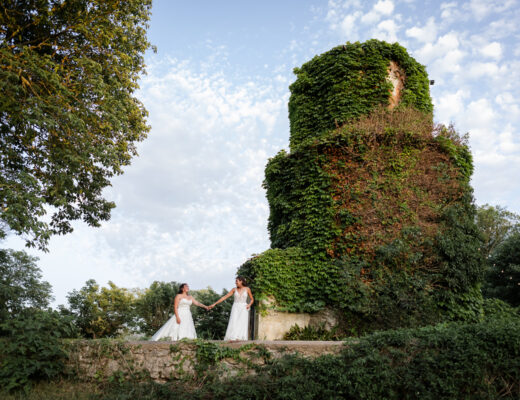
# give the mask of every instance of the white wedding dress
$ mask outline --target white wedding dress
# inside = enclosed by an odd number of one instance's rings
[[[231,312],[224,340],[248,340],[249,316],[249,309],[246,309],[248,297],[247,289],[242,289],[242,293],[239,293],[237,289],[235,289],[234,296],[234,302],[232,306]]]
[[[197,337],[191,312],[190,307],[193,301],[183,298],[179,301],[178,308],[178,313],[181,323],[177,323],[175,314],[152,336],[151,341],[157,341],[163,338],[170,338],[175,341],[185,338],[194,339]]]

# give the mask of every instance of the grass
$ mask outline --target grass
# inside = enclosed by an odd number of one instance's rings
[[[77,381],[62,379],[64,380],[49,382],[42,382],[34,384],[31,390],[27,392],[21,391],[10,393],[0,392],[0,398],[3,400],[90,400],[98,397],[102,392],[101,386],[95,383],[75,382]]]

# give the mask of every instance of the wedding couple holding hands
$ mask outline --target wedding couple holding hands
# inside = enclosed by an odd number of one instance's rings
[[[170,338],[173,340],[179,340],[184,338],[193,339],[197,338],[190,307],[193,304],[209,311],[218,304],[234,295],[234,299],[224,340],[248,340],[249,311],[254,299],[251,291],[243,277],[237,277],[235,282],[236,286],[213,304],[209,306],[202,304],[189,295],[189,288],[188,284],[184,283],[180,285],[178,294],[176,295],[174,303],[174,315],[152,336],[151,340],[156,341],[162,338]]]

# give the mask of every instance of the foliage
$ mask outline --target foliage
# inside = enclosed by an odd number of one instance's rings
[[[342,335],[338,334],[337,327],[331,329],[327,329],[324,324],[316,326],[306,326],[302,328],[298,325],[293,325],[288,332],[284,335],[283,340],[294,340],[317,341],[337,341],[342,339]]]
[[[500,206],[493,206],[486,204],[485,205],[477,207],[476,223],[483,237],[482,251],[483,255],[486,259],[498,248],[510,234],[520,231],[520,215],[509,211],[505,208]]]
[[[178,292],[179,283],[175,282],[163,282],[155,281],[150,286],[142,292],[138,293],[134,303],[136,323],[142,333],[147,335],[151,335],[157,331],[174,313],[174,299]],[[232,304],[230,301],[221,303],[211,311],[207,311],[201,308],[193,306],[191,310],[198,337],[204,339],[211,339],[220,340],[224,337]],[[220,295],[210,288],[189,292],[197,300],[203,304],[208,305],[212,304],[228,291],[224,290]]]
[[[28,393],[17,391],[10,393],[2,393],[2,399],[5,400],[66,400],[92,400],[93,395],[101,393],[103,389],[92,383],[82,382],[66,379],[61,380],[45,381],[38,382],[32,385],[31,391]]]
[[[379,105],[388,105],[390,93],[393,89],[392,83],[387,79],[390,62],[396,61],[405,77],[400,104],[406,107],[411,107],[426,113],[432,113],[433,107],[429,93],[429,81],[424,67],[418,63],[398,43],[390,44],[376,40],[369,40],[363,43],[356,42],[336,47],[312,59],[295,70],[296,80],[290,87],[291,95],[289,102],[290,136],[290,147],[293,152],[299,144],[346,123],[369,113]]]
[[[155,281],[143,292],[138,294],[135,304],[135,308],[137,319],[137,324],[143,333],[150,335],[156,332],[168,319],[173,314],[174,304],[174,300],[179,288],[180,283],[174,282],[163,282]]]
[[[520,326],[518,322],[492,319],[482,323],[464,324],[456,323],[444,324],[418,329],[407,329],[379,332],[348,342],[339,355],[327,355],[312,359],[293,355],[271,360],[267,365],[257,370],[255,375],[238,376],[223,380],[197,381],[197,385],[175,380],[166,384],[129,382],[105,387],[102,393],[95,397],[100,400],[133,399],[227,399],[376,399],[433,399],[514,399],[520,396]],[[219,351],[207,353],[211,360],[219,359]]]
[[[195,342],[196,348],[195,353],[194,368],[197,376],[196,378],[203,381],[214,380],[219,377],[213,375],[214,369],[225,359],[231,359],[236,363],[242,363],[252,368],[254,364],[250,361],[242,356],[243,353],[250,354],[256,350],[256,355],[267,356],[269,359],[270,355],[263,347],[251,343],[235,348],[227,346],[222,346],[215,343],[197,339]],[[216,370],[218,373],[218,368]]]
[[[296,80],[290,87],[289,115],[290,121],[290,153],[282,151],[270,159],[266,167],[264,184],[270,208],[268,227],[271,241],[271,249],[248,260],[238,272],[250,278],[257,297],[265,305],[290,312],[314,312],[326,306],[341,309],[348,328],[358,333],[392,327],[420,326],[446,320],[477,321],[482,315],[482,298],[479,285],[482,278],[483,260],[479,251],[481,239],[475,224],[475,211],[470,183],[473,166],[466,135],[460,136],[453,126],[433,125],[428,78],[424,67],[411,58],[401,46],[373,40],[362,43],[346,43],[316,57],[295,70]],[[394,87],[389,78],[389,72],[397,74],[403,87]],[[397,99],[390,94],[395,90],[401,94]]]
[[[256,300],[274,300],[269,298],[274,295],[276,301],[276,305],[279,310],[290,312],[314,312],[323,308],[325,304],[337,298],[337,286],[331,284],[334,277],[333,273],[335,266],[330,263],[308,254],[299,247],[290,247],[285,249],[271,249],[247,261],[239,269],[238,274],[251,279],[251,288],[257,295]]]
[[[47,307],[52,299],[51,292],[51,287],[49,283],[41,280],[42,277],[40,269],[36,265],[37,258],[33,257],[22,251],[0,249],[0,323],[5,323],[8,319],[16,317],[26,308],[43,309]]]
[[[513,307],[509,304],[499,299],[493,298],[494,299],[486,298],[483,302],[484,319],[489,320],[493,320],[516,321],[520,324],[520,307]]]
[[[223,340],[227,327],[232,305],[232,301],[228,300],[218,304],[216,307],[209,311],[203,309],[198,307],[192,307],[192,313],[197,334],[200,339]],[[223,293],[219,294],[209,287],[208,288],[190,292],[200,303],[207,305],[212,304],[228,292],[225,288],[222,292]]]
[[[270,208],[269,227],[272,249],[250,259],[239,269],[239,274],[249,277],[259,300],[268,300],[279,309],[291,312],[314,312],[327,305],[341,309],[349,326],[354,326],[356,332],[393,327],[419,326],[434,323],[445,319],[475,321],[481,317],[482,299],[478,283],[482,280],[483,262],[479,249],[481,243],[480,234],[475,224],[475,209],[469,180],[472,172],[472,158],[467,146],[466,137],[459,136],[452,126],[433,125],[429,115],[412,109],[402,108],[391,111],[378,108],[368,115],[298,147],[289,154],[283,151],[268,162],[265,183]]]
[[[485,283],[483,290],[485,296],[501,299],[516,307],[520,306],[520,233],[515,233],[508,237],[495,251],[489,261],[489,266],[486,275]]]
[[[102,197],[102,190],[110,184],[109,178],[122,173],[122,167],[129,164],[132,156],[136,155],[135,143],[144,139],[149,128],[145,121],[147,112],[134,95],[139,75],[144,72],[144,53],[150,46],[145,35],[151,9],[151,0],[108,0],[104,1],[86,0],[71,1],[55,0],[24,1],[4,0],[0,6],[0,139],[0,219],[14,232],[25,237],[28,245],[46,249],[50,235],[72,232],[70,221],[82,219],[91,226],[98,226],[100,221],[108,219],[114,204]],[[49,210],[53,213],[49,224],[44,216]]]
[[[109,282],[107,287],[100,288],[96,281],[91,279],[86,282],[85,286],[78,291],[74,290],[68,294],[69,309],[62,308],[62,313],[66,315],[71,315],[82,335],[89,338],[112,337],[116,335],[133,322],[134,314],[133,308],[135,295],[127,289],[117,287],[114,283]]]
[[[67,356],[61,343],[61,339],[73,337],[77,335],[73,322],[70,318],[64,317],[55,311],[27,310],[17,317],[0,324],[0,328],[7,333],[0,348],[0,386],[7,391],[23,388],[27,390],[34,381],[54,378],[62,373],[64,360]]]
[[[446,311],[451,320],[477,321],[481,316],[482,310],[482,296],[479,283],[483,280],[484,263],[479,249],[481,245],[479,232],[474,222],[475,208],[471,203],[472,197],[468,190],[462,197],[459,203],[446,209],[441,218],[441,228],[436,237],[436,247],[440,262],[437,283],[442,286],[445,290],[437,292],[436,296],[438,304]]]

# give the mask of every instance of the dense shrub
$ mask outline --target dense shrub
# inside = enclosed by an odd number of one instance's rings
[[[234,300],[230,299],[221,303],[211,310],[207,311],[199,307],[192,307],[192,313],[198,338],[205,339],[222,340],[225,336],[232,305]],[[210,288],[193,291],[192,294],[200,303],[207,305],[211,305],[228,292],[225,288],[220,295]]]
[[[499,299],[493,298],[491,299],[484,299],[483,303],[483,307],[484,319],[489,320],[497,320],[516,321],[520,324],[520,307],[513,307],[509,304]]]
[[[138,326],[142,333],[148,335],[152,335],[166,322],[173,312],[175,295],[177,295],[180,283],[174,282],[166,282],[154,281],[151,285],[140,293],[135,302],[136,320]]]
[[[484,294],[488,297],[492,297],[501,299],[514,306],[520,306],[520,233],[515,233],[503,241],[503,242],[495,251],[489,260],[489,266],[486,275],[484,290]]]
[[[141,332],[147,335],[153,335],[174,313],[174,303],[175,297],[178,293],[179,283],[175,282],[166,282],[154,281],[150,286],[139,294],[135,302],[135,312],[136,322]],[[192,306],[191,309],[198,337],[205,339],[223,339],[226,330],[232,301],[227,301],[220,304],[210,312],[198,307]],[[211,288],[189,291],[202,304],[209,305],[213,303],[223,295],[225,291],[220,295]]]
[[[135,319],[134,307],[135,301],[135,293],[125,288],[118,287],[112,282],[108,281],[108,287],[101,287],[95,280],[91,279],[86,282],[84,287],[79,290],[74,290],[68,294],[67,298],[69,304],[69,308],[62,307],[61,312],[65,315],[71,316],[83,336],[89,338],[114,337],[130,327],[134,323]]]
[[[52,299],[51,291],[51,287],[49,283],[41,280],[42,276],[41,271],[36,264],[37,258],[29,255],[23,251],[16,251],[9,249],[0,249],[0,324],[18,315],[27,307],[34,308],[43,309],[47,307]]]
[[[297,325],[293,325],[288,332],[284,335],[283,340],[294,340],[317,341],[336,341],[340,340],[346,336],[341,335],[336,327],[329,329],[323,324],[316,326],[306,326],[302,328]]]
[[[407,51],[397,43],[391,44],[376,40],[369,40],[363,43],[356,42],[336,47],[312,59],[294,70],[296,81],[290,86],[291,96],[289,101],[290,137],[291,152],[299,144],[348,121],[370,113],[376,106],[389,104],[389,94],[393,88],[388,79],[388,69],[391,61],[397,62],[405,77],[401,100],[401,106],[408,106],[430,114],[433,108],[429,92],[429,81],[424,67],[408,55]]]
[[[477,215],[476,222],[484,240],[481,248],[484,258],[488,259],[489,257],[511,234],[520,232],[520,215],[513,212],[509,211],[504,207],[498,205],[494,206],[487,204],[477,207]]]
[[[272,248],[246,262],[238,273],[252,278],[252,285],[258,299],[269,299],[280,310],[291,312],[314,312],[326,306],[342,310],[345,321],[359,332],[400,327],[422,326],[445,320],[477,321],[482,315],[482,298],[479,285],[482,279],[484,264],[480,248],[481,238],[475,223],[475,209],[469,180],[472,172],[472,159],[465,140],[452,127],[434,126],[429,115],[408,107],[392,111],[377,108],[371,114],[300,146],[290,154],[283,151],[268,162],[265,183],[270,208],[269,227]]]
[[[471,324],[450,323],[418,329],[406,329],[375,333],[347,343],[341,354],[323,356],[313,360],[295,356],[275,360],[253,376],[237,377],[224,381],[212,380],[208,381],[202,376],[199,382],[186,386],[177,381],[165,385],[153,384],[138,385],[130,384],[117,385],[107,389],[98,399],[109,400],[137,398],[144,399],[204,399],[208,400],[279,399],[291,400],[322,399],[386,399],[391,400],[416,399],[427,400],[456,399],[517,399],[520,395],[520,323],[493,319],[486,322]]]
[[[77,332],[71,318],[65,317],[55,311],[25,310],[22,314],[3,323],[0,327],[6,334],[1,340],[0,351],[0,387],[7,391],[20,388],[28,389],[33,381],[55,378],[62,372],[63,362],[67,356],[60,341],[64,338],[77,337]]]

